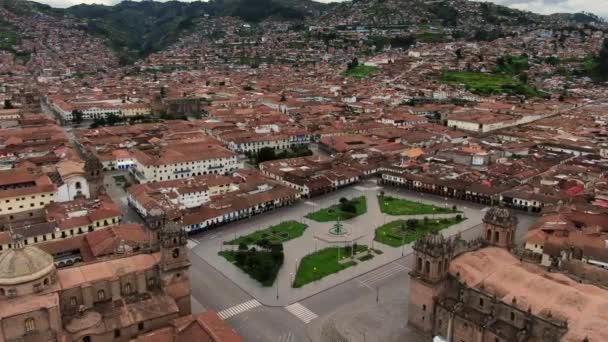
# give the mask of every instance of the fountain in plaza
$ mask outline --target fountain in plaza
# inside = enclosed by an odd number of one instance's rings
[[[335,236],[344,236],[344,235],[348,234],[348,230],[344,227],[340,220],[338,218],[338,220],[329,230],[329,234]]]

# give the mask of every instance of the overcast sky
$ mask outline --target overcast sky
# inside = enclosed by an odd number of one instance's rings
[[[604,17],[608,17],[608,0],[491,0],[492,2],[508,6],[514,8],[531,11],[544,14],[548,14],[560,12],[579,12],[584,11],[594,13]],[[67,7],[81,3],[95,3],[111,5],[121,1],[119,0],[36,0],[48,4],[55,7]],[[317,0],[324,2],[329,2],[334,0]]]

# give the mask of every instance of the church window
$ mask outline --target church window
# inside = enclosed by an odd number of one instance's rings
[[[35,322],[33,318],[27,318],[25,321],[25,333],[27,334],[33,332],[35,329]]]

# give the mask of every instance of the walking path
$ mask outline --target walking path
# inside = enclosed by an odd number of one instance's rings
[[[380,187],[371,182],[366,182],[354,187],[346,188],[322,197],[299,203],[289,208],[285,208],[225,227],[219,228],[217,232],[209,232],[210,238],[201,238],[198,245],[191,243],[192,251],[222,273],[263,305],[285,307],[392,262],[413,252],[411,244],[396,248],[373,241],[375,230],[378,226],[404,217],[421,219],[426,216],[432,218],[453,217],[457,214],[392,216],[381,213],[377,198]],[[299,261],[306,255],[333,244],[319,240],[315,237],[326,233],[335,222],[318,222],[302,217],[309,213],[336,204],[341,197],[353,198],[362,195],[366,196],[368,213],[343,222],[345,226],[363,237],[357,242],[382,250],[383,254],[377,255],[372,259],[358,264],[297,289],[291,287]],[[222,243],[227,240],[253,232],[287,220],[296,220],[309,225],[302,237],[284,243],[285,257],[284,264],[278,274],[277,279],[272,287],[264,287],[217,254],[226,247]],[[442,231],[444,235],[449,236],[476,226],[481,222],[482,212],[478,209],[463,208],[458,208],[463,211],[466,220]],[[386,194],[416,201],[420,199],[402,194],[394,194],[392,190],[386,189]],[[430,199],[423,202],[439,206],[445,206],[447,202]],[[368,281],[373,282],[373,275]]]

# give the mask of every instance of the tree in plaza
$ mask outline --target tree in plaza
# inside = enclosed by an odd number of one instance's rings
[[[12,109],[15,107],[12,104],[12,103],[10,99],[6,99],[5,101],[4,99],[4,109]]]
[[[408,218],[407,223],[408,228],[412,229],[412,230],[416,228],[418,224],[418,220],[416,219],[409,219]]]
[[[356,214],[357,209],[355,204],[351,201],[347,201],[346,203],[342,204],[341,203],[340,209],[344,212],[355,214]]]

